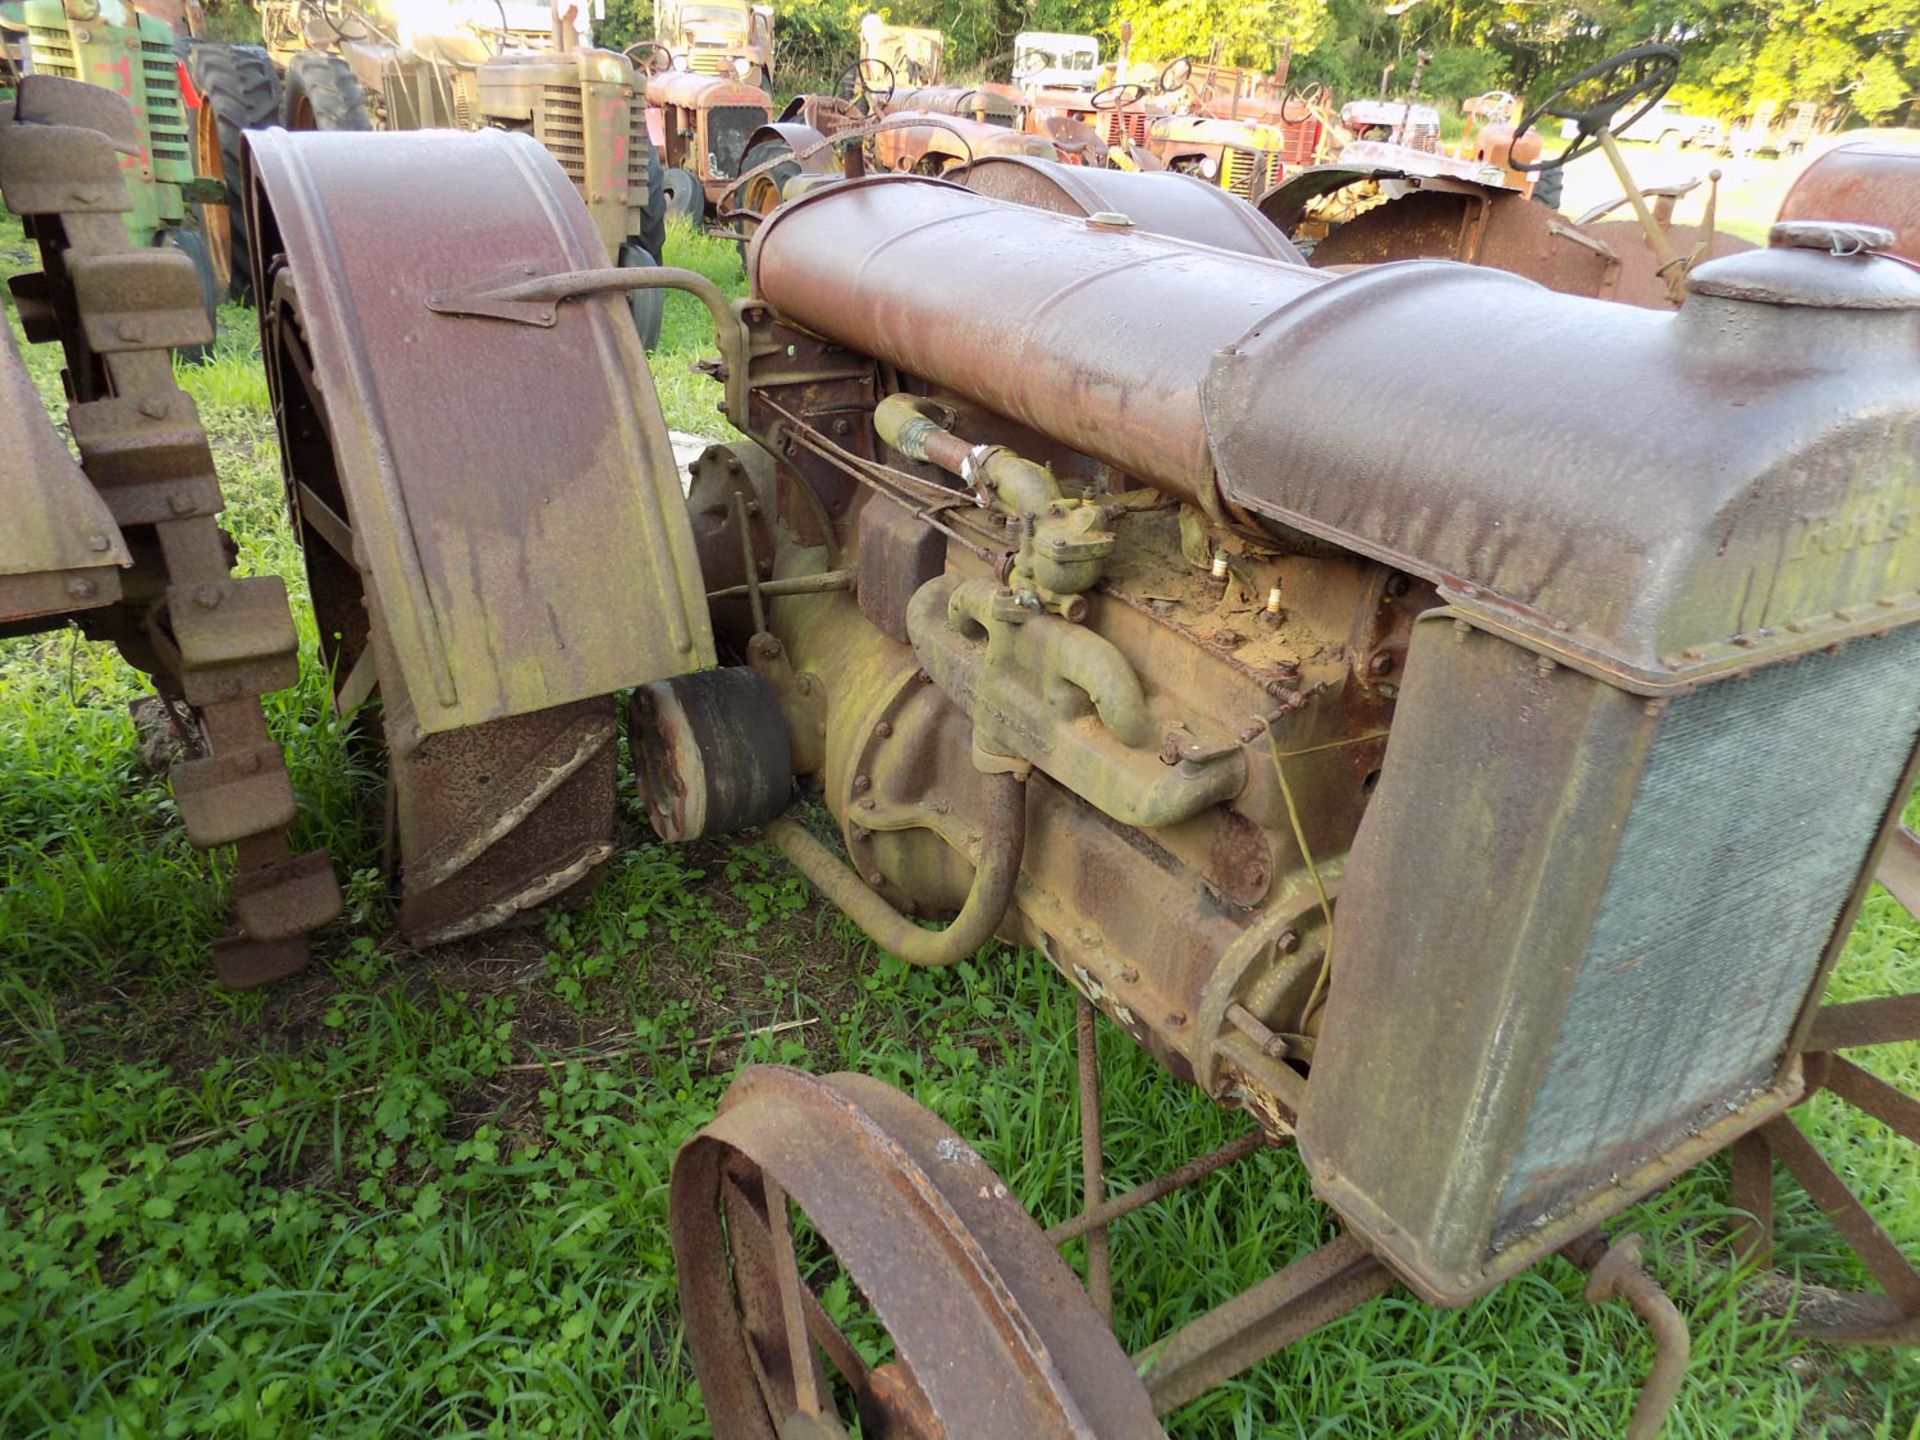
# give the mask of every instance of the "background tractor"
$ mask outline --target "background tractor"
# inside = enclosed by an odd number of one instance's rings
[[[210,322],[225,291],[218,216],[224,196],[219,182],[199,179],[195,159],[196,95],[182,73],[181,51],[191,59],[192,42],[184,33],[198,11],[160,5],[136,7],[125,0],[26,0],[16,8],[28,63],[34,73],[81,81],[107,90],[127,102],[133,121],[115,133],[129,205],[124,221],[135,246],[165,246],[188,256],[200,285]],[[186,348],[189,358],[201,352],[198,346]]]
[[[663,250],[667,199],[658,154],[648,135],[642,79],[626,56],[588,47],[568,12],[526,2],[478,5],[452,0],[396,0],[389,4],[317,6],[292,0],[266,0],[259,6],[265,47],[201,44],[188,53],[190,72],[205,101],[195,139],[201,165],[225,181],[225,213],[209,227],[236,294],[249,294],[252,284],[240,194],[240,136],[266,125],[327,132],[502,129],[528,134],[554,155],[583,198],[606,253],[618,267],[658,264]],[[658,295],[636,292],[634,320],[649,347],[659,333]]]

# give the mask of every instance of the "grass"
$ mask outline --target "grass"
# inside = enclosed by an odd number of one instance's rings
[[[223,863],[188,850],[164,782],[138,769],[125,703],[144,687],[112,653],[61,633],[0,644],[0,1436],[701,1436],[705,1425],[682,1345],[665,1224],[670,1161],[744,1063],[862,1069],[907,1089],[967,1136],[1044,1223],[1072,1214],[1078,1194],[1071,993],[1035,954],[994,948],[946,973],[911,972],[874,951],[763,846],[657,847],[629,799],[617,857],[589,904],[539,926],[418,955],[390,933],[367,818],[376,780],[357,769],[316,670],[269,705],[302,801],[296,844],[327,844],[347,877],[349,914],[319,938],[309,972],[262,994],[225,995],[209,983],[203,950],[223,924]],[[1394,1294],[1171,1416],[1176,1437],[1617,1435],[1651,1355],[1645,1332],[1618,1307],[1586,1308],[1574,1269],[1554,1260],[1457,1313]],[[1909,1354],[1813,1347],[1786,1337],[1713,1243],[1728,1217],[1723,1166],[1707,1165],[1624,1219],[1659,1248],[1658,1273],[1692,1320],[1695,1356],[1668,1435],[1920,1438],[1920,1367]],[[1132,1351],[1332,1234],[1291,1155],[1271,1151],[1120,1224],[1113,1239],[1120,1341]],[[286,575],[311,657],[303,580],[282,517],[272,431],[246,313],[230,309],[217,357],[182,374],[211,430],[245,570]],[[1245,1122],[1215,1110],[1103,1025],[1109,1165],[1116,1190],[1239,1133]],[[1821,1099],[1805,1121],[1911,1252],[1920,1246],[1916,1158],[1877,1127]],[[1836,988],[1846,995],[1920,989],[1920,927],[1877,891],[1855,933]],[[704,310],[673,295],[654,371],[672,425],[712,431],[716,386],[684,372],[709,341]],[[1783,1181],[1784,1256],[1813,1280],[1847,1285],[1854,1271],[1811,1206]],[[668,257],[741,289],[733,249],[678,231]],[[1887,1077],[1920,1090],[1920,1057],[1911,1047],[1868,1056]],[[52,356],[32,351],[35,379],[56,398]],[[0,232],[0,257],[24,269],[17,230]]]

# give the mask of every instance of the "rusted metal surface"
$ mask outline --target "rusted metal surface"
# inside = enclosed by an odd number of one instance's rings
[[[1772,1257],[1774,1221],[1771,1163],[1776,1158],[1813,1200],[1882,1289],[1878,1292],[1843,1292],[1819,1287],[1800,1299],[1792,1316],[1794,1332],[1825,1341],[1895,1345],[1920,1344],[1920,1272],[1791,1119],[1781,1118],[1743,1140],[1734,1155],[1734,1204],[1753,1218],[1735,1226],[1734,1245],[1742,1258],[1764,1264]],[[1920,1041],[1920,993],[1820,1007],[1808,1028],[1806,1047],[1812,1084],[1876,1120],[1909,1145],[1920,1146],[1920,1101],[1833,1050]]]
[[[1050,160],[1058,153],[1047,139],[965,115],[895,110],[888,112],[888,124],[875,132],[869,142],[878,170],[933,175],[989,155],[1011,155]]]
[[[1640,221],[1584,218],[1577,222],[1529,199],[1523,176],[1483,179],[1487,166],[1479,161],[1398,153],[1398,147],[1361,142],[1345,147],[1338,161],[1297,172],[1259,201],[1261,213],[1284,233],[1298,237],[1326,230],[1313,244],[1311,262],[1316,268],[1345,267],[1412,259],[1453,259],[1521,275],[1558,292],[1665,310],[1678,304],[1662,268],[1670,257],[1656,253]],[[1671,222],[1672,199],[1662,202],[1659,224],[1669,248],[1704,262],[1753,248],[1735,236]],[[1339,195],[1342,211],[1359,211],[1337,223],[1307,220],[1310,205]],[[1400,193],[1380,199],[1382,185]]]
[[[11,519],[0,542],[0,627],[117,602],[122,592],[119,568],[134,563],[108,506],[54,432],[9,331],[0,353],[0,448],[11,458],[0,478],[0,501]]]
[[[1652,1331],[1655,1342],[1655,1362],[1637,1400],[1626,1433],[1626,1440],[1660,1440],[1666,1417],[1683,1383],[1691,1350],[1690,1335],[1684,1319],[1670,1297],[1640,1267],[1641,1240],[1635,1234],[1608,1245],[1597,1236],[1585,1237],[1567,1250],[1568,1257],[1592,1272],[1583,1294],[1588,1303],[1597,1305],[1616,1298],[1626,1300]]]
[[[1125,215],[1136,229],[1298,265],[1306,263],[1295,247],[1241,198],[1196,177],[1170,172],[1135,172],[1079,166],[1015,156],[983,157],[952,177],[976,192],[1023,205],[1081,218],[1103,213]]]
[[[1917,608],[1913,592],[1885,578],[1920,562],[1920,544],[1888,515],[1904,515],[1905,499],[1887,501],[1881,479],[1909,462],[1909,432],[1868,412],[1909,413],[1920,400],[1920,375],[1878,345],[1910,327],[1913,310],[1816,311],[1700,293],[1779,263],[1756,251],[1696,270],[1694,297],[1677,318],[1585,302],[1482,269],[1412,263],[1348,277],[1252,328],[1207,377],[1207,427],[1225,495],[1234,504],[1436,581],[1462,607],[1578,663],[1649,688],[1751,666],[1762,648],[1807,650],[1901,622]],[[1920,278],[1887,259],[1804,255],[1828,283],[1863,286],[1920,306]],[[1617,378],[1605,404],[1544,411],[1508,383],[1524,373],[1569,396],[1594,372]],[[1413,447],[1395,421],[1408,412],[1476,416],[1475,425],[1431,427]],[[1842,418],[1823,399],[1829,383],[1861,397],[1863,407]],[[1366,396],[1352,393],[1354,373],[1372,377]],[[1790,489],[1792,508],[1770,500]]]
[[[1312,272],[1016,207],[952,186],[875,179],[835,187],[781,207],[756,238],[752,270],[756,292],[788,320],[944,387],[1185,499],[1212,501],[1213,473],[1195,379],[1215,351],[1242,337],[1263,315],[1327,281]],[[936,291],[923,284],[929,273],[945,277]]]
[[[420,945],[469,935],[583,887],[613,848],[616,689],[688,671],[712,660],[703,584],[672,457],[626,308],[609,294],[547,304],[550,327],[571,337],[555,356],[527,343],[543,327],[432,309],[437,296],[593,266],[599,258],[586,212],[551,159],[522,137],[300,135],[251,136],[260,185],[251,198],[263,336],[293,510],[303,541],[322,643],[343,712],[377,693],[388,766],[389,860],[399,871],[401,931]],[[412,205],[433,216],[437,247],[393,224]],[[656,558],[637,573],[624,565],[624,546]],[[473,395],[512,395],[514,404],[475,407]],[[549,415],[553,430],[528,429],[525,413]]]
[[[45,627],[75,613],[91,638],[114,640],[130,663],[148,673],[165,701],[192,707],[191,750],[171,769],[186,839],[198,849],[234,846],[233,929],[213,949],[215,975],[232,989],[283,979],[306,964],[305,933],[333,919],[342,901],[325,851],[292,854],[286,832],[296,809],[281,750],[269,737],[258,696],[296,683],[296,637],[284,587],[278,577],[232,577],[227,539],[213,518],[224,507],[208,444],[190,399],[174,382],[170,345],[207,343],[213,337],[189,258],[173,251],[132,249],[121,217],[126,193],[118,174],[100,175],[102,148],[133,127],[125,101],[79,82],[36,74],[21,85],[16,119],[0,123],[0,172],[8,201],[39,245],[44,273],[12,285],[30,338],[59,341],[66,352],[69,426],[81,459],[78,470],[54,438],[10,339],[0,363],[0,443],[27,490],[8,497],[15,519],[0,574],[0,625]],[[23,155],[35,183],[17,184]]]
[[[1166,1337],[1137,1356],[1156,1414],[1163,1415],[1304,1336],[1334,1322],[1393,1288],[1395,1277],[1370,1254],[1362,1241],[1349,1233],[1308,1254]]]
[[[1104,1160],[1101,1121],[1095,1006],[1083,995],[1076,995],[1076,1055],[1084,1214],[1096,1213],[1105,1199]],[[1085,1227],[1086,1290],[1098,1316],[1111,1325],[1113,1304],[1106,1224],[1095,1221]]]
[[[837,858],[795,819],[782,816],[767,823],[766,835],[808,879],[890,953],[918,966],[945,966],[970,957],[993,936],[1006,915],[1021,864],[1026,830],[1026,791],[1020,775],[997,772],[985,778],[986,801],[973,878],[964,901],[950,925],[939,931],[925,930],[897,911],[874,887],[881,881],[878,871],[864,878]]]
[[[715,1434],[723,1440],[791,1434],[790,1416],[816,1425],[832,1416],[831,1402],[813,1376],[816,1345],[854,1394],[864,1424],[885,1433],[1022,1440],[1040,1436],[1149,1437],[1161,1434],[1141,1384],[1074,1278],[999,1179],[957,1135],[899,1093],[859,1076],[820,1078],[759,1066],[735,1080],[716,1119],[682,1149],[672,1172],[671,1227],[687,1338]],[[893,1361],[870,1372],[807,1295],[830,1274],[797,1275],[781,1244],[777,1197],[790,1197],[893,1341]]]
[[[1920,145],[1864,137],[1843,141],[1807,164],[1783,198],[1778,218],[1784,220],[1850,221],[1884,226],[1896,232],[1892,253],[1920,265]]]
[[[252,198],[263,278],[279,256],[299,299],[298,326],[312,369],[313,408],[331,442],[307,473],[298,446],[290,447],[289,484],[337,490],[419,728],[429,734],[571,703],[712,662],[702,583],[671,453],[638,340],[618,298],[588,298],[560,308],[554,346],[514,323],[431,313],[428,298],[466,286],[594,268],[598,247],[580,201],[553,160],[527,139],[491,131],[468,137],[248,134],[259,188]],[[436,217],[419,231],[395,231],[396,213]],[[657,558],[637,572],[622,557],[640,552]],[[473,404],[473,396],[511,397],[511,402]]]

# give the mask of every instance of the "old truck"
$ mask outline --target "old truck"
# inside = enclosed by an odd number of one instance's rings
[[[771,93],[774,47],[772,6],[740,0],[655,0],[653,13],[652,68],[669,68],[739,80]]]
[[[1083,1212],[1047,1231],[956,1131],[900,1091],[859,1076],[751,1066],[674,1163],[668,1213],[686,1343],[715,1436],[1153,1437],[1176,1406],[1388,1291],[1458,1307],[1559,1256],[1648,1320],[1656,1357],[1629,1433],[1651,1437],[1687,1377],[1688,1326],[1618,1222],[1632,1203],[1714,1156],[1729,1155],[1735,1254],[1815,1263],[1804,1212],[1774,1246],[1775,1164],[1807,1190],[1860,1261],[1858,1278],[1789,1301],[1786,1324],[1830,1342],[1920,1342],[1920,1275],[1792,1116],[1809,1095],[1874,1116],[1900,1144],[1877,1175],[1912,1175],[1920,1107],[1848,1053],[1920,1038],[1920,995],[1826,992],[1874,877],[1920,908],[1920,841],[1900,823],[1920,770],[1920,531],[1904,521],[1920,459],[1920,279],[1872,224],[1783,221],[1766,247],[1691,267],[1677,313],[1606,304],[1487,268],[1431,261],[1329,275],[1248,244],[1239,201],[1165,174],[1150,230],[1096,194],[1031,208],[942,180],[890,175],[826,184],[779,207],[753,237],[747,299],[689,271],[607,269],[577,190],[525,134],[250,136],[264,354],[324,649],[343,703],[375,699],[388,742],[405,934],[459,936],[585,883],[612,848],[618,693],[640,799],[663,841],[764,835],[881,949],[916,967],[1001,963],[996,936],[1044,957],[1075,997]],[[178,640],[191,702],[230,721],[188,794],[247,838],[285,811],[252,696],[284,674],[285,594],[218,573],[207,478],[156,344],[201,333],[185,260],[130,249],[105,187],[118,168],[81,100],[43,87],[0,137],[0,188],[43,247],[31,332],[67,345],[82,472],[17,382],[6,391],[33,465],[3,473],[21,525],[0,532],[12,626],[105,609],[130,578],[144,596],[123,644]],[[1112,1333],[1107,1228],[1171,1190],[1275,1146],[1297,1156],[1326,1215],[1269,1276],[1129,1356]],[[1106,1192],[1094,1033],[1107,1024],[1242,1121],[1241,1136],[1129,1191]],[[689,291],[712,315],[726,415],[744,438],[702,456],[686,504],[624,295],[666,285]],[[470,397],[526,385],[524,405],[474,408]],[[1084,1279],[1058,1252],[1084,1239]]]

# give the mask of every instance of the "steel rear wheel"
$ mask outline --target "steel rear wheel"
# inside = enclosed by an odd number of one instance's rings
[[[338,479],[335,449],[302,328],[298,295],[286,270],[275,270],[269,278],[264,350],[284,448],[301,482],[293,499],[323,656],[332,674],[336,708],[344,713],[377,699],[387,793],[386,867],[398,893],[398,928],[417,945],[441,943],[480,931],[587,886],[612,849],[616,794],[616,714],[610,695],[449,731],[424,733],[388,641],[376,594],[353,556],[353,510]]]
[[[670,1222],[690,1351],[717,1440],[844,1436],[999,1440],[1162,1435],[1143,1385],[1069,1269],[992,1170],[944,1124],[891,1087],[855,1074],[818,1078],[775,1067],[758,1067],[736,1078],[716,1119],[680,1151],[672,1176]]]
[[[1771,1262],[1775,1230],[1774,1165],[1776,1161],[1822,1212],[1879,1290],[1839,1290],[1808,1284],[1781,1295],[1793,1308],[1792,1333],[1820,1341],[1882,1345],[1920,1345],[1920,1270],[1797,1123],[1783,1115],[1735,1143],[1732,1153],[1734,1205],[1752,1217],[1735,1230],[1736,1253],[1761,1265]],[[1911,1201],[1912,1180],[1920,1168],[1920,1099],[1882,1078],[1845,1052],[1920,1042],[1920,992],[1825,1005],[1816,1013],[1802,1052],[1809,1100],[1819,1092],[1884,1126],[1890,1174],[1876,1199]],[[1903,827],[1897,831],[1878,878],[1909,911],[1920,918],[1920,840]]]

